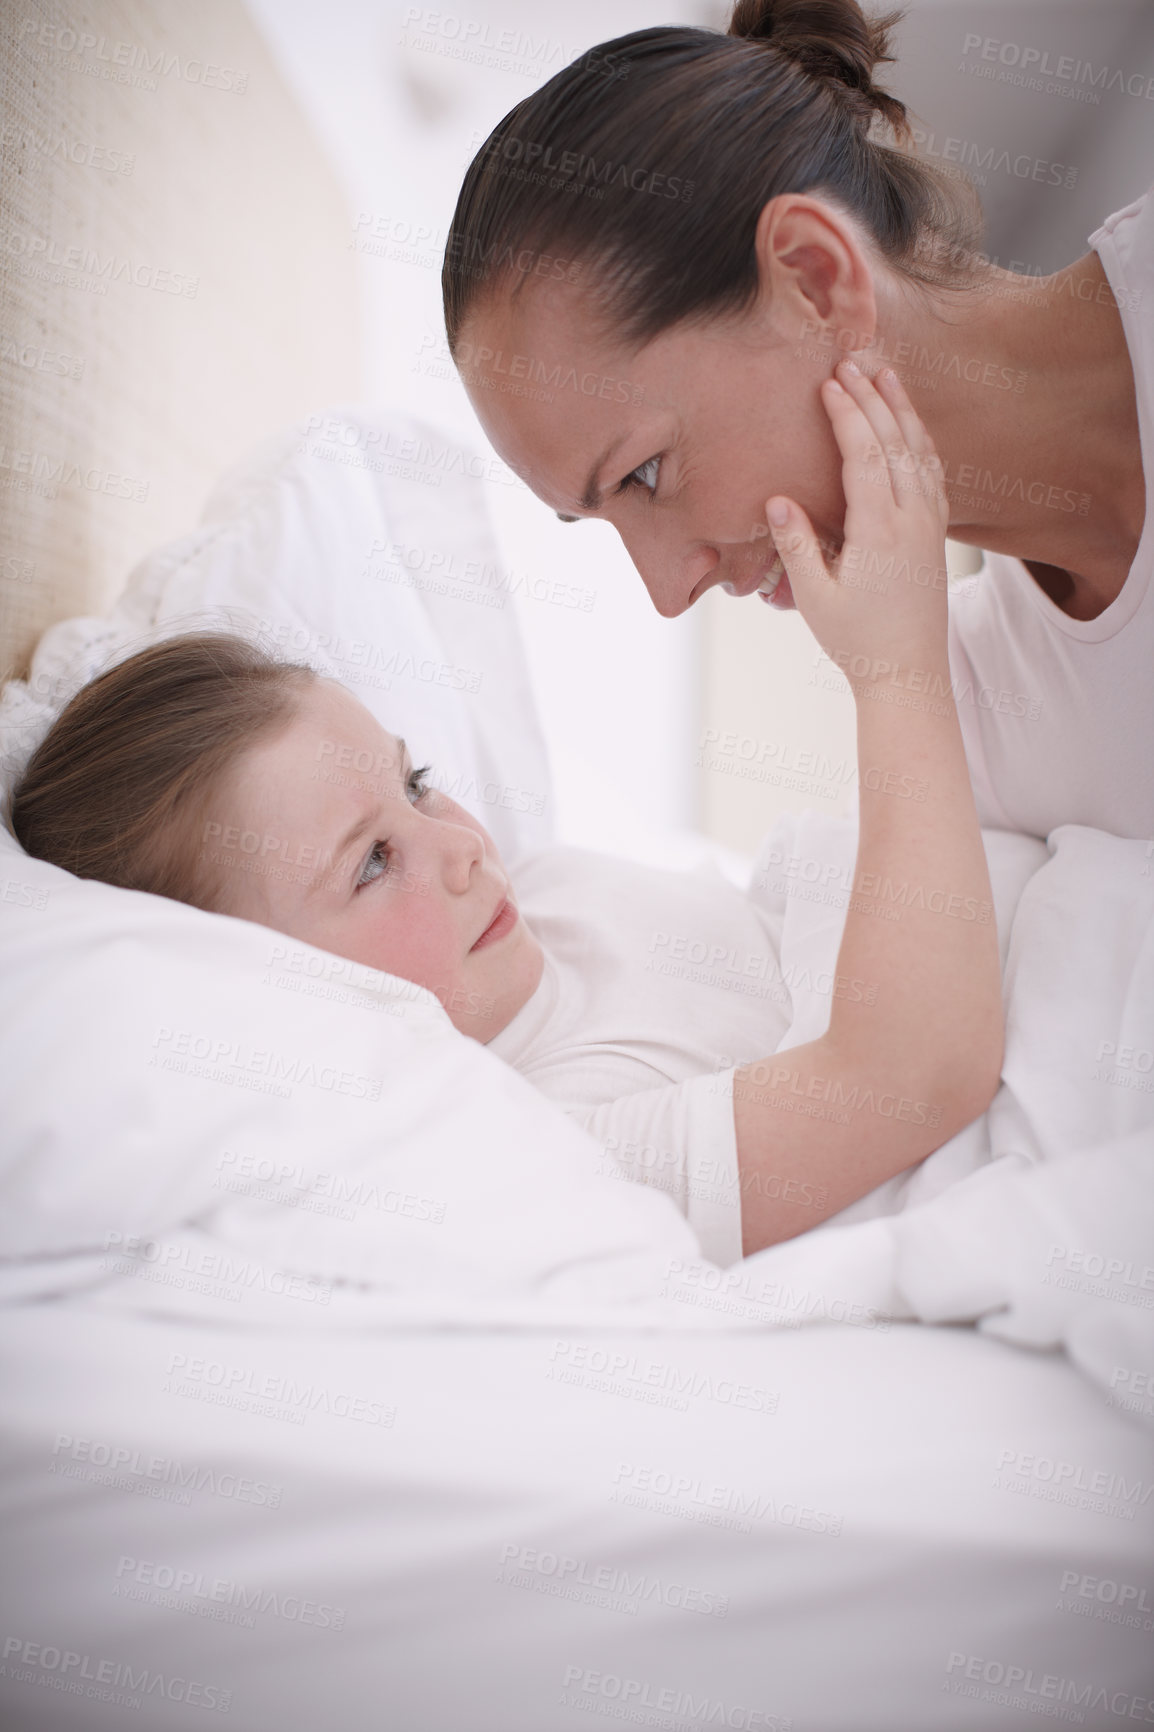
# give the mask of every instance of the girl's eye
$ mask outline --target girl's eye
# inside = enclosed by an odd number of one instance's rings
[[[388,868],[388,848],[385,842],[376,842],[365,863],[357,882],[357,889],[361,888],[378,880]]]
[[[618,491],[623,493],[634,487],[642,487],[651,496],[655,495],[661,461],[660,457],[653,457],[638,467],[623,479]]]
[[[358,889],[378,881],[389,869],[390,850],[386,841],[377,841],[365,862],[357,882]],[[415,804],[432,790],[427,780],[432,772],[432,765],[426,765],[411,771],[406,783],[406,792],[411,802]]]

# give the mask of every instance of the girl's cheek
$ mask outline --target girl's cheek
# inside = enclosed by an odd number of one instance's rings
[[[385,971],[427,987],[446,983],[450,969],[455,973],[458,963],[454,953],[453,934],[442,914],[439,919],[436,907],[420,906],[429,899],[403,893],[393,900],[376,948],[381,961],[377,964]]]

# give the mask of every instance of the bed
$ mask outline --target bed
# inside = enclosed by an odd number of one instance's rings
[[[0,839],[4,1156],[0,1174],[0,1337],[5,1385],[3,1718],[20,1729],[198,1725],[211,1713],[248,1732],[337,1726],[403,1732],[556,1732],[600,1718],[641,1725],[886,1732],[1016,1726],[1039,1714],[1093,1728],[1154,1721],[1154,1463],[1151,1458],[1154,887],[1148,846],[1069,828],[1043,844],[991,837],[1010,1025],[1004,1085],[989,1116],[872,1208],[724,1270],[708,1263],[668,1197],[606,1175],[603,1150],[483,1049],[454,1032],[432,995],[245,923],[71,878]],[[193,623],[229,624],[342,677],[379,717],[425,748],[514,863],[550,838],[550,787],[514,615],[466,577],[435,581],[404,552],[421,546],[458,574],[494,565],[476,455],[431,425],[340,404],[305,418],[223,477],[196,528],[145,558],[110,612],[54,625],[0,707],[6,787],[67,695],[114,656]],[[837,922],[773,886],[796,982],[828,958]],[[786,819],[763,860],[850,846],[832,820]],[[822,1004],[796,985],[788,1041],[809,1038]]]

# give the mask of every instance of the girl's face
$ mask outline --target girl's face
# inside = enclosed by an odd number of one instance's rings
[[[595,515],[615,525],[659,613],[676,617],[715,584],[749,595],[773,574],[775,557],[767,526],[766,501],[778,493],[800,502],[821,538],[840,546],[845,508],[839,455],[818,392],[845,352],[869,346],[877,317],[871,270],[854,227],[818,200],[792,196],[771,201],[761,216],[757,238],[762,287],[749,310],[730,319],[673,327],[633,352],[615,344],[599,328],[580,285],[527,278],[521,292],[484,299],[462,329],[457,361],[476,413],[496,451],[541,499],[566,519]],[[792,605],[787,583],[776,604]]]
[[[223,886],[217,907],[364,965],[416,983],[436,994],[457,1029],[484,1043],[501,1031],[530,997],[542,976],[543,952],[511,900],[509,880],[493,843],[481,825],[450,798],[426,786],[403,741],[385,732],[366,709],[336,683],[319,679],[304,688],[290,726],[248,752],[225,783],[205,825],[203,862]]]

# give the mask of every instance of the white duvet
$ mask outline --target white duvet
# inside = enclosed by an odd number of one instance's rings
[[[987,1114],[922,1164],[843,1212],[828,1228],[746,1261],[745,1268],[810,1293],[826,1282],[853,1292],[857,1303],[932,1322],[980,1320],[986,1332],[1039,1349],[1064,1344],[1081,1367],[1109,1389],[1138,1393],[1131,1410],[1154,1416],[1150,1371],[1154,1366],[1154,846],[1070,825],[1055,832],[1046,848],[1031,839],[990,831],[985,836],[1004,959],[1006,1043],[1002,1085]],[[781,963],[794,981],[832,966],[842,920],[836,908],[806,896],[805,861],[820,862],[818,877],[834,883],[853,865],[853,824],[809,814],[784,821],[766,843],[754,874],[762,896],[787,892]],[[795,989],[794,1021],[783,1048],[814,1037],[828,1020],[828,997]],[[797,1303],[797,1313],[832,1314],[811,1299]]]
[[[874,1315],[971,1322],[1025,1345],[1064,1346],[1099,1383],[1115,1390],[1150,1366],[1154,1273],[1154,846],[1067,827],[1043,844],[993,833],[987,837],[1006,972],[1007,1042],[1004,1083],[986,1119],[825,1228],[720,1274],[701,1263],[687,1226],[660,1194],[605,1178],[597,1147],[484,1050],[453,1031],[431,995],[244,923],[74,879],[24,855],[2,835],[6,1139],[0,1177],[0,1279],[13,1297],[87,1290],[99,1305],[310,1328],[416,1318],[478,1323],[538,1315],[708,1327]],[[428,740],[514,856],[548,831],[548,793],[528,811],[486,794],[507,771],[518,785],[547,787],[545,760],[524,731],[532,712],[515,620],[412,578],[405,549],[441,541],[440,563],[458,569],[488,534],[467,465],[429,486],[319,460],[309,444],[286,440],[226,481],[199,531],[142,565],[111,621],[75,622],[48,633],[27,686],[10,686],[0,710],[10,776],[47,725],[53,706],[106,656],[205,616],[257,620],[266,639],[300,645],[348,679],[381,718]],[[829,999],[798,984],[833,964],[842,916],[834,894],[853,862],[853,823],[810,815],[782,820],[757,860],[752,893],[774,904],[795,1005],[786,1047],[820,1032]],[[477,662],[472,699],[405,676],[414,643],[436,666]],[[365,645],[390,644],[391,677],[365,675]]]
[[[890,1183],[834,1224],[720,1272],[701,1261],[688,1227],[663,1195],[604,1176],[601,1151],[506,1067],[453,1030],[430,995],[286,942],[264,929],[90,886],[56,886],[52,940],[66,955],[74,939],[68,901],[102,897],[101,944],[85,966],[117,980],[117,1018],[69,1026],[68,1006],[55,1008],[56,1028],[72,1046],[67,1086],[96,1093],[117,1077],[168,1126],[165,1147],[143,1146],[115,1109],[95,1115],[80,1139],[37,1136],[44,1095],[26,1095],[7,1170],[0,1273],[12,1298],[86,1290],[100,1306],[311,1330],[436,1320],[474,1327],[518,1321],[722,1328],[878,1317],[971,1322],[1022,1346],[1064,1347],[1107,1391],[1148,1395],[1154,1341],[1154,1001],[1154,886],[1146,845],[1071,827],[1053,837],[1049,858],[1022,883],[1036,846],[992,835],[988,846],[1008,930],[1006,1079],[988,1114],[910,1175]],[[782,968],[796,982],[830,967],[839,917],[791,896],[784,921]],[[853,849],[851,824],[787,819],[766,845],[770,854],[837,861]],[[16,1074],[32,1074],[47,1013],[32,999],[11,1022],[6,1055]],[[813,1036],[829,1000],[799,990],[788,1045]],[[331,995],[309,1003],[309,1047],[288,1045],[278,1013],[298,1012],[309,986]],[[176,1003],[154,947],[188,931]],[[44,958],[43,911],[27,909],[22,922]],[[80,975],[76,1002],[94,999]]]

